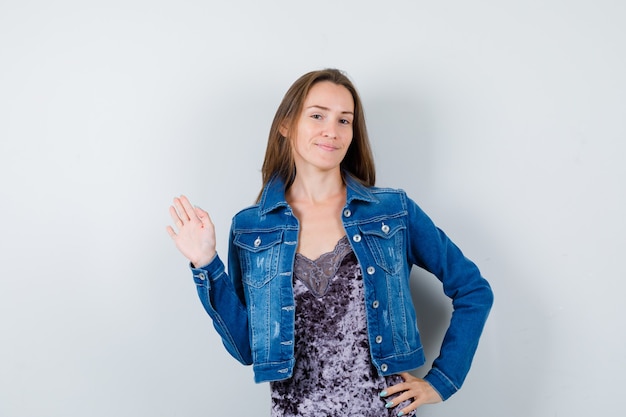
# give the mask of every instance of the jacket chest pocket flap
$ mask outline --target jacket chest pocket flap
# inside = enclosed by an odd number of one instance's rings
[[[388,273],[392,274],[396,273],[403,263],[403,255],[405,252],[404,231],[406,227],[404,223],[401,219],[386,219],[384,220],[362,224],[358,226],[365,240],[375,259],[376,263]]]
[[[261,287],[269,282],[272,278],[276,276],[280,252],[280,244],[283,238],[283,230],[274,230],[276,231],[250,232],[236,233],[233,242],[239,249],[240,258],[243,262],[242,278],[248,284],[255,287]]]

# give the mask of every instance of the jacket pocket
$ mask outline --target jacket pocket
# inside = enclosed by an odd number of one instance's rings
[[[274,231],[252,232],[236,233],[233,242],[238,248],[242,265],[242,277],[244,282],[249,285],[254,287],[259,288],[265,285],[273,278],[277,275],[278,264],[280,252],[280,244],[284,235],[282,230],[276,230]]]
[[[382,268],[389,274],[395,274],[402,267],[405,256],[405,250],[404,233],[406,226],[402,219],[392,219],[394,218],[363,224],[358,226],[378,266]]]

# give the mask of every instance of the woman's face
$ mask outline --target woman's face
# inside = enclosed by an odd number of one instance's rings
[[[328,81],[323,81],[314,85],[310,90],[303,104],[302,111],[298,119],[295,137],[291,135],[283,135],[291,139],[296,168],[296,172],[301,173],[313,171],[326,171],[337,169],[345,156],[353,138],[354,101],[350,92],[344,87]]]

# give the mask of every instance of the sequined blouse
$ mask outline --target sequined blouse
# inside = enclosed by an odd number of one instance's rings
[[[369,417],[395,416],[408,403],[386,410],[385,405],[390,398],[381,398],[378,394],[388,386],[402,382],[402,378],[396,375],[386,377],[378,375],[370,360],[369,346],[367,334],[363,284],[361,269],[345,235],[337,244],[333,251],[322,255],[317,260],[311,260],[301,254],[296,254],[294,270],[294,293],[296,309],[295,336],[295,366],[292,378],[270,383],[271,395],[272,417],[309,417],[349,415]]]

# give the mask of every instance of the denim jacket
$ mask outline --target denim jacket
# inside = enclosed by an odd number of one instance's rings
[[[485,322],[493,301],[492,291],[478,269],[402,190],[364,186],[348,174],[344,174],[347,190],[347,201],[342,213],[343,226],[363,273],[368,336],[372,363],[381,375],[395,374],[422,366],[425,361],[409,285],[411,266],[416,265],[432,273],[442,282],[445,294],[452,299],[454,311],[438,357],[425,378],[445,400],[460,388],[468,372]],[[228,274],[218,255],[206,266],[192,269],[199,297],[229,353],[241,363],[253,366],[256,382],[281,380],[291,377],[294,364],[294,335],[295,309],[292,283],[294,261],[298,243],[299,224],[286,200],[284,183],[275,178],[264,187],[259,203],[243,210],[233,217],[229,245]]]

